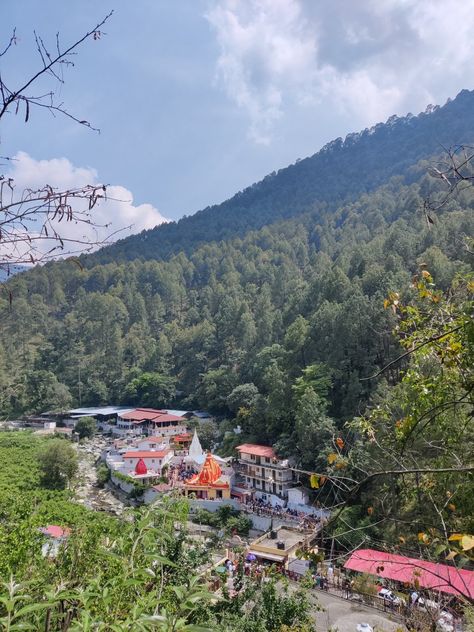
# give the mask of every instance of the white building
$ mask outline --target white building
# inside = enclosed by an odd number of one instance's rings
[[[122,473],[133,476],[148,474],[148,476],[161,476],[163,466],[169,463],[173,455],[172,451],[166,449],[164,450],[134,450],[124,453],[122,457],[124,464],[121,470]]]
[[[243,444],[236,448],[239,454],[240,474],[244,479],[247,490],[256,498],[275,505],[285,505],[288,497],[288,492],[294,485],[294,475],[287,459],[279,459],[272,447],[253,444]]]

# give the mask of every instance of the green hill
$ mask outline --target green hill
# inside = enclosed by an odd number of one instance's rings
[[[246,232],[307,211],[316,210],[316,218],[323,218],[325,214],[334,212],[342,203],[355,200],[361,194],[372,191],[395,175],[402,175],[406,181],[410,182],[410,167],[420,160],[440,153],[444,147],[474,141],[474,91],[463,90],[455,99],[440,107],[430,106],[418,116],[390,117],[386,123],[332,141],[314,155],[269,175],[263,180],[247,188],[221,204],[209,207],[179,221],[166,224],[119,241],[95,254],[85,258],[87,265],[136,259],[165,259],[181,250],[189,254],[200,244],[243,236]]]

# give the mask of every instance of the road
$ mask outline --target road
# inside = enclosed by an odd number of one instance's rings
[[[339,632],[356,632],[356,626],[360,623],[368,623],[378,632],[386,632],[405,631],[406,629],[401,623],[389,615],[364,606],[356,602],[352,602],[329,594],[323,591],[312,591],[312,595],[311,599],[315,606],[318,604],[323,610],[315,613],[315,617],[317,629],[323,631],[335,629]]]

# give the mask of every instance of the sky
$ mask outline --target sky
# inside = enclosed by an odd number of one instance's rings
[[[74,65],[63,69],[64,84],[52,78],[38,86],[38,90],[52,91],[73,115],[100,129],[100,134],[59,115],[54,118],[44,110],[33,110],[26,124],[22,113],[4,116],[0,130],[0,155],[16,158],[2,167],[21,186],[78,186],[97,183],[108,184],[113,199],[100,208],[101,220],[117,229],[129,226],[128,232],[136,232],[168,220],[174,220],[226,199],[271,172],[316,152],[328,141],[386,120],[390,115],[422,112],[428,104],[441,104],[464,88],[474,88],[474,11],[471,3],[462,0],[197,0],[7,0],[1,0],[0,50],[16,26],[16,43],[0,61],[1,77],[13,89],[41,67],[32,32],[36,31],[53,50],[57,31],[64,45],[75,41],[113,10],[98,39],[85,41],[73,59]]]

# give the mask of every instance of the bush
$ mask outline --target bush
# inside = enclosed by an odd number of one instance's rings
[[[251,519],[243,515],[229,517],[225,527],[227,532],[231,534],[234,530],[240,535],[248,535],[249,532],[252,526],[252,522]]]
[[[99,486],[99,487],[103,488],[106,484],[110,479],[110,471],[108,467],[103,463],[99,465],[97,472],[97,482]]]
[[[252,525],[252,521],[247,517],[241,514],[241,512],[228,505],[221,505],[215,513],[204,509],[198,509],[193,520],[195,522],[217,528],[224,528],[229,535],[234,530],[240,535],[247,535]]]

